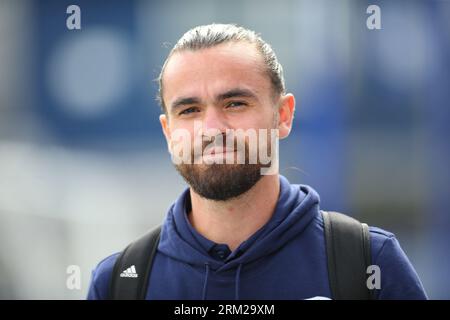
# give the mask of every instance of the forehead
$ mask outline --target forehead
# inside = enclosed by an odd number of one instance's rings
[[[165,68],[163,76],[163,97],[166,103],[170,105],[170,101],[180,96],[196,96],[204,99],[232,88],[238,88],[249,89],[253,91],[257,94],[269,93],[271,87],[269,77],[264,70],[264,60],[254,44],[243,42],[236,43],[232,42],[218,45],[210,48],[197,50],[186,50],[177,52],[171,56]]]

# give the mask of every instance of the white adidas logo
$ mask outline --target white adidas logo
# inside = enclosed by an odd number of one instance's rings
[[[135,265],[132,265],[132,266],[123,271],[120,275],[120,277],[124,277],[137,278],[138,276],[138,274],[136,272]]]

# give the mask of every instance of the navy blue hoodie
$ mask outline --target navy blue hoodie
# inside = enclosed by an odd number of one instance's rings
[[[185,190],[170,208],[163,224],[161,237],[149,282],[149,286],[146,298],[152,299],[305,299],[316,297],[331,297],[328,276],[323,221],[319,209],[319,194],[307,185],[291,185],[287,179],[280,175],[280,193],[274,214],[266,224],[231,253],[227,245],[215,243],[205,238],[194,229],[188,219],[187,214],[190,210],[189,188]],[[376,297],[380,299],[426,299],[426,295],[418,276],[393,234],[378,228],[370,227],[372,255],[372,263],[378,265],[381,271],[381,289],[377,291]],[[118,252],[101,261],[93,272],[87,299],[107,299],[111,274]]]

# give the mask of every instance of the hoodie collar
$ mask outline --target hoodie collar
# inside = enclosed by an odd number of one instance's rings
[[[212,257],[209,253],[215,246],[220,245],[204,237],[193,228],[187,217],[187,211],[190,205],[189,189],[187,188],[178,198],[168,212],[164,225],[159,248],[161,252],[176,259],[204,268],[206,262],[211,269],[216,271],[221,270],[235,269],[240,264],[245,264],[268,255],[277,250],[288,241],[299,234],[319,212],[319,196],[311,187],[304,185],[293,185],[284,177],[280,175],[280,193],[274,213],[268,222],[245,241],[224,260]]]

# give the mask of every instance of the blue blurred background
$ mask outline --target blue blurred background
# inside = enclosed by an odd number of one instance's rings
[[[184,32],[197,25],[215,22],[240,24],[256,31],[273,46],[284,68],[288,91],[295,94],[298,105],[292,135],[280,143],[281,154],[280,171],[294,183],[309,184],[320,192],[323,209],[342,211],[368,223],[394,232],[417,270],[430,297],[437,299],[450,299],[450,204],[449,149],[450,91],[450,1],[280,1],[258,0],[232,1],[29,1],[0,0],[0,275],[0,299],[80,299],[86,296],[92,268],[104,257],[121,249],[133,239],[163,220],[167,209],[186,185],[172,167],[158,120],[160,110],[154,98],[157,91],[156,78],[171,47]],[[381,31],[366,28],[367,8],[371,3],[381,7]],[[81,31],[66,28],[67,7],[72,4],[81,7]],[[68,290],[66,268],[70,265],[80,265],[82,284],[80,290]]]

